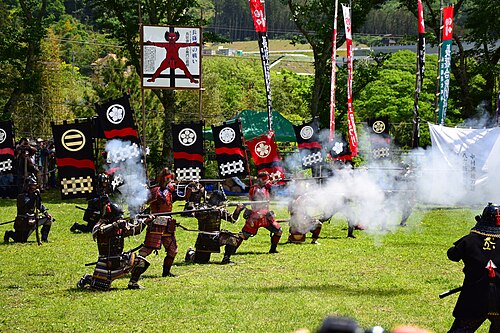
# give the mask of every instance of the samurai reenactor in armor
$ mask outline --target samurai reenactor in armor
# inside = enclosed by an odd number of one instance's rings
[[[190,248],[186,256],[186,261],[189,261],[200,264],[206,264],[210,261],[211,253],[220,253],[220,247],[225,245],[224,257],[221,263],[226,264],[232,263],[230,257],[235,251],[239,241],[239,236],[229,232],[220,231],[221,220],[225,220],[231,223],[235,223],[238,219],[240,214],[244,207],[244,204],[239,204],[231,215],[223,205],[226,200],[225,193],[219,190],[215,190],[211,194],[206,203],[199,208],[213,209],[208,211],[194,213],[194,217],[198,220],[198,226],[199,232],[195,245],[195,252]]]
[[[84,212],[83,219],[88,224],[81,224],[76,222],[71,226],[70,231],[72,232],[79,231],[84,233],[91,232],[96,223],[98,222],[104,212],[103,209],[109,202],[109,196],[111,192],[110,176],[104,172],[98,175],[96,185],[96,189],[94,193],[94,196],[87,201],[87,207]]]
[[[28,178],[33,174],[37,175],[38,170],[34,162],[34,157],[37,151],[36,147],[34,147],[29,143],[28,139],[24,137],[20,139],[19,143],[16,147],[15,151],[16,169],[18,193],[21,193],[23,190]]]
[[[184,208],[185,211],[197,209],[200,204],[205,197],[205,188],[201,183],[193,181],[189,183],[186,187],[185,192],[185,200],[186,202]],[[188,213],[180,215],[186,217],[191,215]]]
[[[176,225],[176,220],[169,217],[162,217],[156,219],[148,226],[143,246],[138,253],[145,258],[154,251],[161,249],[162,245],[165,249],[166,255],[164,259],[162,277],[174,277],[175,275],[171,273],[171,268],[178,252],[178,248],[175,235]],[[150,214],[172,212],[172,196],[175,189],[168,168],[164,168],[160,172],[157,180],[159,185],[150,189],[150,197],[148,201],[150,205]]]
[[[314,203],[310,201],[306,193],[302,195],[298,195],[294,200],[290,201],[288,208],[290,214],[289,229],[290,233],[287,242],[290,243],[301,243],[305,242],[307,233],[312,232],[312,244],[319,244],[317,241],[321,232],[322,224],[329,219],[322,214],[316,217],[314,214],[310,214],[310,210],[314,210]]]
[[[24,190],[17,198],[17,215],[14,224],[14,230],[7,230],[4,235],[4,241],[9,242],[10,237],[16,242],[26,242],[31,234],[41,226],[41,241],[48,242],[48,237],[51,227],[52,221],[52,217],[48,212],[47,208],[43,205],[37,180],[34,174],[33,174],[26,179],[26,184]]]
[[[92,289],[102,290],[106,291],[111,289],[111,282],[131,272],[131,277],[128,285],[128,289],[139,289],[144,288],[137,283],[141,274],[146,271],[150,264],[143,256],[137,254],[132,251],[124,252],[124,238],[140,233],[148,223],[154,219],[153,215],[142,221],[136,221],[123,218],[123,210],[116,203],[109,203],[102,217],[94,227],[92,233],[93,238],[97,243],[99,255],[93,275],[85,274],[77,284],[77,288],[84,288],[88,286]]]
[[[456,241],[452,247],[447,251],[448,258],[453,261],[463,261],[464,282],[453,313],[455,319],[448,333],[465,332],[475,332],[487,318],[491,323],[489,333],[500,332],[500,279],[497,267],[500,263],[500,206],[489,203],[484,209],[482,215],[475,216],[477,223],[471,230],[469,234]]]
[[[245,240],[257,234],[259,228],[265,228],[271,232],[271,245],[269,253],[278,253],[277,246],[282,234],[282,228],[275,218],[275,213],[269,209],[269,203],[257,203],[251,205],[251,209],[245,209],[243,217],[245,218],[246,222],[240,234],[239,246],[243,240]],[[249,190],[249,197],[250,201],[268,201],[270,198],[270,189],[272,184],[269,178],[269,173],[265,171],[259,173],[257,181]]]

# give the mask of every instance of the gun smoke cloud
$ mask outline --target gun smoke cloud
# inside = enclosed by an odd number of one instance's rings
[[[147,180],[145,169],[141,159],[142,155],[138,146],[128,141],[123,141],[115,139],[107,142],[105,149],[108,155],[109,169],[114,168],[119,168],[116,172],[116,176],[122,179],[123,183],[119,188],[118,200],[126,204],[131,215],[138,214],[143,204],[147,202],[148,197]]]
[[[404,215],[419,207],[456,206],[475,208],[482,207],[488,202],[500,202],[500,177],[497,172],[500,168],[500,134],[500,128],[494,132],[485,129],[482,133],[472,132],[463,139],[453,141],[455,149],[446,148],[438,142],[433,142],[433,146],[425,149],[416,149],[388,159],[369,159],[360,166],[353,169],[350,165],[339,165],[331,163],[331,170],[325,169],[321,170],[321,175],[327,178],[310,181],[292,181],[288,183],[284,200],[293,201],[300,195],[309,197],[298,206],[294,206],[295,213],[313,218],[323,215],[328,216],[339,214],[353,224],[363,226],[369,233],[382,234],[399,225]],[[285,160],[285,170],[293,170],[294,176],[300,178],[302,173],[299,158],[292,156]],[[305,219],[298,219],[295,226],[298,230],[307,231],[309,225]],[[422,214],[412,214],[409,221],[411,226],[415,226]],[[360,137],[360,145],[366,145],[367,137]],[[328,146],[325,141],[322,146]]]

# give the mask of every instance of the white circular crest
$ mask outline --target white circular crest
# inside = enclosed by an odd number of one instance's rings
[[[74,129],[70,129],[63,133],[62,137],[61,138],[61,142],[64,148],[72,152],[81,150],[84,146],[86,142],[86,140],[85,136],[81,131]]]
[[[313,128],[310,126],[304,126],[300,131],[300,135],[302,139],[307,140],[311,138],[313,136],[314,132]]]
[[[334,146],[332,147],[332,151],[334,151],[337,155],[341,153],[343,150],[343,143],[341,142],[335,142]]]
[[[0,128],[0,144],[4,142],[6,140],[7,136],[6,132],[5,131],[5,130]]]
[[[373,131],[378,134],[383,133],[385,130],[386,126],[384,122],[380,120],[378,120],[374,122],[372,126]]]
[[[234,141],[236,135],[234,130],[233,129],[229,127],[225,127],[220,131],[219,136],[220,141],[224,143],[224,144],[228,144]]]
[[[118,124],[122,122],[125,116],[125,110],[123,106],[119,104],[114,104],[109,107],[108,108],[106,112],[106,116],[109,122],[113,124]]]
[[[197,139],[197,137],[196,133],[193,129],[189,128],[183,128],[179,133],[178,138],[180,143],[185,146],[189,146],[193,144],[194,144]]]
[[[261,141],[257,143],[254,150],[257,156],[261,157],[259,158],[264,158],[268,157],[271,152],[271,146],[267,144],[266,143],[265,141]]]

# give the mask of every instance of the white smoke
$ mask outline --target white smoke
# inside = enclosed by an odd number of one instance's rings
[[[480,180],[471,179],[467,167],[467,157],[453,152],[445,155],[430,147],[426,149],[417,149],[392,159],[369,159],[361,166],[354,168],[349,166],[342,168],[335,166],[328,178],[318,181],[292,181],[287,184],[288,197],[284,200],[300,200],[291,205],[295,215],[290,222],[290,226],[303,233],[311,230],[313,226],[308,221],[316,219],[322,215],[329,216],[338,214],[344,217],[352,225],[360,225],[370,233],[381,235],[398,226],[405,215],[409,214],[420,205],[438,205],[453,206],[457,205],[475,207],[496,200],[484,198],[486,196],[495,196],[500,201],[500,186],[493,186],[499,182],[484,181],[491,186],[484,186],[483,192],[471,195],[471,191]],[[499,152],[492,155],[485,165],[489,170],[500,170],[500,142],[493,147]],[[409,226],[416,226],[423,214],[412,214],[409,221]],[[285,161],[288,167],[298,168],[297,157]],[[323,170],[323,176],[327,175],[328,170]],[[301,195],[306,199],[297,199]]]
[[[141,159],[141,154],[131,154],[128,158],[118,159],[120,161],[110,162],[109,168],[119,168],[115,173],[116,174],[123,178],[124,183],[119,188],[118,200],[127,204],[130,214],[134,215],[138,213],[143,205],[147,202],[149,192],[147,188],[147,179],[145,169]],[[128,141],[123,141],[116,139],[107,142],[105,149],[109,157],[119,154],[123,155],[124,152],[133,152],[137,147],[137,146]]]

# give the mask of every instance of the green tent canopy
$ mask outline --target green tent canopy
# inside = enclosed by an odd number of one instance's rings
[[[255,137],[268,133],[268,113],[264,111],[244,110],[234,117],[226,121],[226,123],[230,123],[235,122],[237,118],[240,118],[242,123],[242,128],[244,139],[248,141]],[[279,142],[296,142],[296,139],[292,123],[286,119],[277,111],[273,111],[272,127],[275,133],[276,139]],[[213,134],[211,129],[206,129],[204,133],[205,140],[209,140],[213,141]]]

